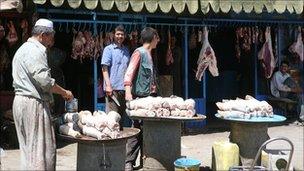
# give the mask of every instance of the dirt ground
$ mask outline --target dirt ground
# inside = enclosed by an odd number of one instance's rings
[[[211,158],[212,160],[211,152],[212,146],[215,141],[224,140],[228,140],[229,132],[229,125],[224,122],[220,122],[215,124],[210,124],[202,129],[198,131],[185,131],[188,133],[184,133],[182,137],[181,149],[182,149],[181,155],[201,160],[201,166],[205,168],[211,168]],[[268,131],[270,138],[273,138],[281,136],[286,137],[292,141],[295,148],[294,154],[292,160],[292,164],[296,170],[304,170],[303,144],[304,140],[303,131],[303,126],[298,125],[291,123],[286,122],[278,125],[270,125]],[[76,166],[77,144],[75,143],[70,144],[63,142],[58,142],[57,153],[57,161],[56,170],[76,170]],[[19,170],[19,163],[20,158],[18,149],[13,149],[11,150],[5,150],[5,154],[1,159],[1,164],[2,170]],[[270,148],[283,148],[281,147],[289,148],[289,146],[284,142],[277,141],[277,142],[271,144]]]

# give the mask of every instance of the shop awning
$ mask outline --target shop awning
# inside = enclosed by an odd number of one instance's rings
[[[291,13],[301,14],[303,11],[304,0],[200,0],[201,8],[202,12],[205,13],[209,12],[210,8],[212,8],[214,12],[218,12],[221,11],[225,13],[230,12],[228,11],[232,10],[237,13],[243,11],[247,13],[249,13],[253,11],[256,13],[262,13],[264,8],[265,7],[268,13],[271,13],[275,11],[279,13],[283,13],[287,10]]]
[[[187,7],[190,14],[195,14],[200,10],[204,13],[208,13],[212,9],[215,13],[220,11],[226,13],[231,10],[237,13],[243,11],[247,13],[253,12],[258,13],[262,13],[264,8],[270,13],[275,11],[279,13],[283,13],[287,10],[291,13],[295,13],[300,14],[303,12],[303,8],[304,0],[34,0],[32,1],[37,4],[43,4],[47,2],[45,1],[50,1],[52,5],[56,7],[60,7],[65,1],[67,1],[70,7],[75,9],[79,7],[83,3],[86,8],[91,10],[95,9],[99,4],[103,10],[111,10],[115,5],[119,11],[124,12],[130,7],[134,12],[139,12],[146,8],[148,12],[153,13],[159,8],[162,12],[167,13],[173,8],[176,13],[182,13]]]

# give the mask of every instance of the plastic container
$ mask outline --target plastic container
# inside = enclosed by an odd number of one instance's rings
[[[78,99],[75,98],[70,101],[65,101],[65,111],[68,112],[78,112]]]
[[[225,170],[229,170],[230,167],[239,165],[239,148],[237,144],[228,142],[229,141],[215,141],[212,147],[212,170],[216,171],[218,170],[220,171]]]
[[[181,158],[177,159],[174,163],[175,169],[175,171],[199,171],[199,169],[201,162],[199,160],[191,158]]]

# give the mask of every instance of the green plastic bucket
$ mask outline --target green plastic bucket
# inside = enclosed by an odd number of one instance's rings
[[[175,171],[199,171],[199,169],[201,162],[199,160],[190,158],[181,158],[177,159],[174,163],[175,169]]]

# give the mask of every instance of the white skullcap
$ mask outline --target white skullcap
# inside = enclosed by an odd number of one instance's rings
[[[35,24],[35,26],[42,26],[47,27],[53,29],[53,22],[47,19],[42,18],[38,20],[37,20]]]

